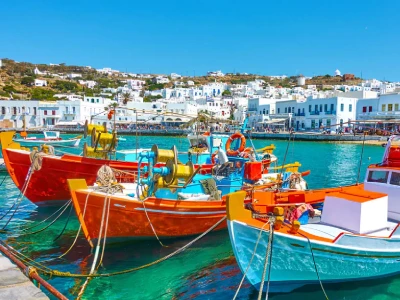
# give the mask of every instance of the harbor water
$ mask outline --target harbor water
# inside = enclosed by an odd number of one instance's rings
[[[242,276],[234,258],[227,230],[209,234],[182,253],[157,265],[128,274],[91,280],[82,299],[232,299]],[[50,216],[56,209],[38,208],[25,199],[7,227],[7,233],[0,234],[2,239],[29,257],[53,269],[74,273],[89,273],[94,254],[84,236],[80,235],[71,251],[61,259],[56,258],[65,252],[73,243],[79,227],[73,209],[68,219],[69,207],[61,218],[46,230],[35,234],[17,237],[13,237],[13,231],[22,226],[32,226]],[[359,144],[346,144],[296,141],[292,142],[281,141],[254,140],[254,144],[257,149],[272,143],[277,147],[274,152],[280,164],[298,161],[302,164],[301,171],[311,170],[311,174],[306,177],[309,188],[316,188],[342,186],[357,182],[361,154],[363,147]],[[161,258],[191,241],[193,237],[181,239],[167,239],[162,241],[166,247],[161,246],[156,239],[107,245],[99,273],[110,273],[143,265]],[[400,299],[400,275],[386,278],[357,282],[330,284],[325,285],[325,289],[330,299],[360,300],[365,299]],[[179,151],[187,151],[188,143],[185,137],[171,137],[139,136],[138,147],[149,148],[156,142],[160,148],[166,149],[176,145]],[[14,204],[19,192],[3,169],[0,173],[0,181],[6,176],[1,188],[0,203],[0,217]],[[301,288],[289,294],[272,294],[269,299],[283,300],[290,299],[325,299],[319,285]],[[69,298],[75,298],[85,279],[53,277],[48,281]],[[366,168],[369,164],[379,162],[383,154],[384,147],[366,145],[364,149],[359,180],[363,182]],[[242,299],[256,299],[258,293],[246,280],[237,298]],[[135,136],[125,136],[126,140],[119,143],[119,149],[134,149],[137,143]],[[65,148],[61,150],[79,154],[82,150]],[[0,229],[9,220],[7,216],[0,221]],[[46,226],[42,223],[35,230]]]

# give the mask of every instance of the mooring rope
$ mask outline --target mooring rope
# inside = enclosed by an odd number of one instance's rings
[[[191,241],[180,248],[169,254],[157,260],[147,264],[137,267],[125,270],[110,273],[94,274],[75,274],[68,272],[64,272],[56,270],[51,269],[39,263],[34,261],[25,255],[21,253],[4,243],[0,239],[0,243],[1,243],[11,251],[13,252],[16,257],[23,257],[22,259],[20,258],[21,261],[32,262],[35,266],[38,271],[42,273],[50,276],[61,277],[73,278],[102,277],[109,277],[121,275],[130,273],[153,266],[173,257],[178,254],[184,251],[188,248],[193,244],[202,238],[217,227],[224,221],[226,220],[226,216],[224,216],[212,226],[207,230],[195,238]]]
[[[235,294],[233,298],[233,300],[235,300],[238,295],[239,292],[244,281],[248,271],[250,267],[255,256],[256,251],[263,232],[264,227],[269,223],[267,221],[261,228],[258,235],[252,255],[246,268],[244,272],[241,280]]]
[[[269,265],[269,270],[271,270],[271,266],[269,263],[269,259],[271,254],[272,249],[273,231],[273,227],[275,219],[274,217],[270,217],[268,221],[269,226],[270,224],[270,229],[268,238],[268,242],[264,264],[263,270],[260,287],[258,296],[258,300],[261,300],[263,289],[267,267]],[[269,281],[266,295],[266,299],[268,299],[268,297]]]
[[[307,239],[309,245],[312,258],[315,271],[322,291],[326,299],[327,300],[329,300],[328,296],[323,286],[323,284],[319,274],[315,259],[314,254],[312,249],[312,245],[310,239],[305,235],[299,232],[298,232],[300,235]]]

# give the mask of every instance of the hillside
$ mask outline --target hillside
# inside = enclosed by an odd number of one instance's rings
[[[129,78],[113,75],[102,74],[89,67],[77,66],[70,66],[63,64],[56,65],[34,64],[27,62],[19,62],[9,59],[2,59],[2,66],[0,70],[0,99],[9,99],[11,94],[13,99],[27,99],[54,100],[54,95],[58,93],[68,94],[70,93],[82,95],[95,95],[100,93],[102,88],[114,88],[124,85],[124,81]],[[256,79],[261,79],[265,81],[267,85],[286,87],[290,88],[296,86],[297,82],[295,75],[284,79],[275,79],[265,76],[251,74],[247,75],[239,74],[227,74],[222,77],[201,76],[193,77],[184,77],[178,80],[185,83],[189,80],[193,81],[197,87],[198,86],[217,81],[229,84],[243,84]],[[316,85],[320,89],[327,88],[331,85],[343,84],[342,77],[324,76],[317,76],[306,81],[306,85]],[[166,84],[153,84],[148,78],[143,90],[154,90],[169,87],[173,87],[173,82]],[[92,80],[97,82],[97,86],[91,89],[79,84],[79,80]],[[34,79],[41,79],[46,80],[48,85],[45,87],[34,87]],[[79,78],[68,79],[62,78],[71,73],[80,74]],[[43,73],[47,72],[53,75],[35,75],[34,71],[36,67]],[[345,82],[349,85],[361,83],[361,79],[357,78],[355,80]]]

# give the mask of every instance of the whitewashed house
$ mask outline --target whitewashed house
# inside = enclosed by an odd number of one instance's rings
[[[34,82],[34,86],[38,87],[42,87],[47,86],[47,81],[45,80],[39,79],[35,79]]]

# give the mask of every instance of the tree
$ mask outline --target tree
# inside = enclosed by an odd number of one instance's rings
[[[77,91],[78,89],[78,87],[77,83],[73,82],[66,81],[56,80],[52,87],[60,91],[66,92],[67,91]]]
[[[8,93],[12,93],[17,92],[15,88],[11,85],[6,85],[3,87],[3,91]]]
[[[32,88],[31,99],[42,100],[51,100],[55,99],[53,97],[55,93],[54,91],[48,89],[42,88],[34,88],[33,90]]]
[[[230,91],[229,90],[225,90],[222,92],[222,96],[231,96],[232,95]]]
[[[25,76],[27,77],[23,77],[21,80],[21,84],[25,85],[26,86],[33,86],[35,79],[31,76]]]
[[[126,105],[130,100],[131,102],[131,94],[129,92],[125,92],[121,94],[123,104]]]

